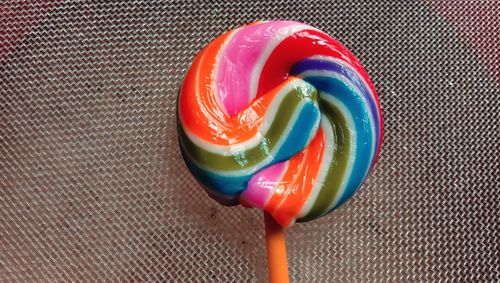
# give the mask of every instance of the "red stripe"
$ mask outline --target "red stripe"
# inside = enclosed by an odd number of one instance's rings
[[[379,110],[380,128],[380,139],[379,146],[377,150],[377,159],[383,140],[383,129],[382,112],[376,90],[367,73],[353,54],[345,47],[336,40],[324,33],[316,30],[311,29],[309,30],[302,30],[292,35],[285,39],[273,50],[264,66],[260,76],[257,92],[257,97],[267,92],[281,83],[289,77],[289,72],[296,63],[311,56],[320,55],[332,57],[345,61],[355,69],[367,83],[370,89],[373,94]]]

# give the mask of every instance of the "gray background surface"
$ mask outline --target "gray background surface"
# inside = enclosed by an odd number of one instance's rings
[[[296,225],[287,231],[290,271],[293,282],[416,281],[500,281],[499,244],[500,121],[498,23],[500,9],[496,1],[363,1],[329,1],[196,2],[150,1],[118,2],[94,1],[26,3],[8,1],[3,3],[0,47],[0,281],[138,281],[265,282],[267,277],[262,215],[258,210],[219,206],[200,189],[184,165],[179,152],[175,128],[175,99],[185,71],[200,48],[225,30],[258,19],[290,19],[305,22],[326,31],[350,48],[365,66],[378,89],[385,119],[385,141],[377,167],[358,195],[333,214],[313,222]]]

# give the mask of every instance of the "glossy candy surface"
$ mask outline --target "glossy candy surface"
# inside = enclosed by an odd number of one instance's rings
[[[197,55],[186,76],[180,91],[178,105],[178,131],[182,154],[189,168],[211,197],[226,205],[240,204],[266,209],[284,228],[298,221],[307,221],[329,213],[343,203],[356,192],[375,163],[380,149],[383,125],[377,94],[366,72],[354,56],[341,44],[321,31],[300,23],[288,21],[258,22],[227,32],[210,43]]]

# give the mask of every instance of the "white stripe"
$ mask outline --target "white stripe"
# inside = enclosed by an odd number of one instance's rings
[[[283,40],[297,32],[304,30],[318,30],[314,28],[307,25],[296,23],[298,24],[292,24],[288,26],[283,27],[276,31],[276,34],[271,38],[266,46],[255,63],[251,75],[249,96],[250,94],[250,102],[256,97],[257,89],[259,82],[260,76],[263,68],[269,57],[273,51]]]
[[[341,101],[335,97],[331,96],[326,96],[321,98],[338,108],[345,119],[347,128],[349,129],[350,139],[350,148],[348,161],[345,170],[338,192],[333,201],[327,209],[321,214],[324,215],[334,207],[338,202],[341,197],[345,191],[348,182],[352,174],[354,162],[354,158],[357,148],[356,144],[357,142],[357,136],[356,129],[352,115],[348,108]]]
[[[194,144],[203,149],[213,153],[225,156],[229,156],[241,151],[254,147],[261,143],[264,137],[267,133],[273,121],[275,120],[276,114],[283,100],[288,93],[295,89],[306,87],[301,91],[311,93],[311,85],[298,79],[293,79],[284,86],[274,98],[267,110],[263,119],[262,125],[255,136],[248,140],[240,143],[229,145],[221,145],[213,144],[198,137],[190,132],[187,128],[182,125],[182,119],[181,124],[187,136]]]
[[[370,108],[369,103],[361,92],[361,90],[357,87],[344,76],[331,71],[323,70],[316,70],[312,71],[306,71],[300,74],[301,78],[314,77],[329,77],[337,79],[341,81],[346,84],[348,88],[352,89],[362,101],[363,105],[366,110],[370,128],[371,129],[372,143],[370,154],[371,159],[370,160],[370,164],[373,162],[374,154],[376,150],[375,145],[376,147],[376,134],[374,130],[375,126],[374,117],[375,115],[378,119],[378,113],[372,113]],[[334,92],[329,96],[321,95],[321,90],[317,93],[323,98],[328,97],[335,96]],[[350,110],[348,115],[353,116],[350,114]]]
[[[227,45],[231,42],[232,38],[236,35],[238,31],[242,29],[244,27],[240,27],[235,29],[231,32],[231,33],[225,40],[218,51],[216,56],[216,60],[214,70],[211,75],[212,75],[211,81],[214,97],[219,107],[224,113],[224,114],[228,115],[227,111],[225,107],[220,99],[220,97],[217,84],[219,75],[219,67],[221,63],[220,62],[222,59],[221,53],[223,55]],[[197,75],[197,81],[200,76]]]
[[[371,98],[376,105],[377,104],[374,97],[375,95],[368,83],[363,77],[364,76],[359,75],[357,70],[351,65],[347,62],[340,59],[322,55],[316,55],[308,58],[311,59],[316,60],[329,61],[340,65],[344,68],[348,69],[352,72],[358,74],[358,77],[364,86],[372,97]],[[376,106],[376,113],[373,113],[366,99],[362,100],[366,103],[368,111],[371,115],[369,115],[371,119],[370,120],[370,126],[374,129],[374,123],[373,118],[378,120],[380,115],[379,111],[378,106]],[[372,134],[373,144],[373,153],[376,149],[376,138],[377,134],[374,130]],[[354,88],[358,90],[361,96],[364,97],[358,87]],[[372,153],[372,159],[370,165],[375,157]],[[334,74],[336,73],[330,71],[325,71]],[[306,71],[305,74],[310,71]],[[302,75],[300,73],[299,77]],[[342,75],[342,77],[346,77]]]
[[[310,211],[314,204],[323,185],[331,164],[333,157],[333,153],[336,149],[338,145],[333,142],[333,130],[331,125],[328,119],[325,115],[322,115],[321,124],[321,128],[323,129],[325,138],[324,143],[324,147],[323,158],[320,166],[319,171],[316,177],[316,181],[313,186],[313,188],[303,206],[297,216],[297,218],[301,218],[307,215]]]
[[[285,130],[285,134],[279,139],[275,146],[273,151],[270,152],[264,160],[249,168],[245,169],[230,171],[225,171],[215,170],[211,168],[199,164],[193,160],[192,162],[202,169],[212,173],[217,174],[223,177],[234,177],[247,175],[252,174],[261,169],[265,166],[269,164],[274,158],[276,154],[281,148],[283,144],[287,139],[289,134],[292,129],[295,122],[302,111],[303,108],[307,102],[300,102],[297,109],[301,109],[294,113],[291,119],[294,122],[289,123]],[[311,131],[316,132],[317,130],[317,125],[320,123],[316,123]],[[305,148],[311,142],[310,138],[307,142]]]

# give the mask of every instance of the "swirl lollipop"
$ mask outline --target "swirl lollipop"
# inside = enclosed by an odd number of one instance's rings
[[[269,253],[277,246],[284,246],[281,227],[288,227],[296,222],[311,220],[329,213],[342,204],[356,192],[375,163],[380,149],[382,136],[382,118],[376,92],[366,72],[354,56],[341,44],[326,34],[310,26],[290,21],[257,22],[228,32],[209,43],[196,57],[187,74],[179,94],[178,107],[178,131],[182,154],[191,172],[211,197],[226,205],[242,204],[249,207],[258,207],[265,210],[270,274],[273,273],[272,256],[283,252],[285,248]],[[278,243],[271,242],[277,234]]]

